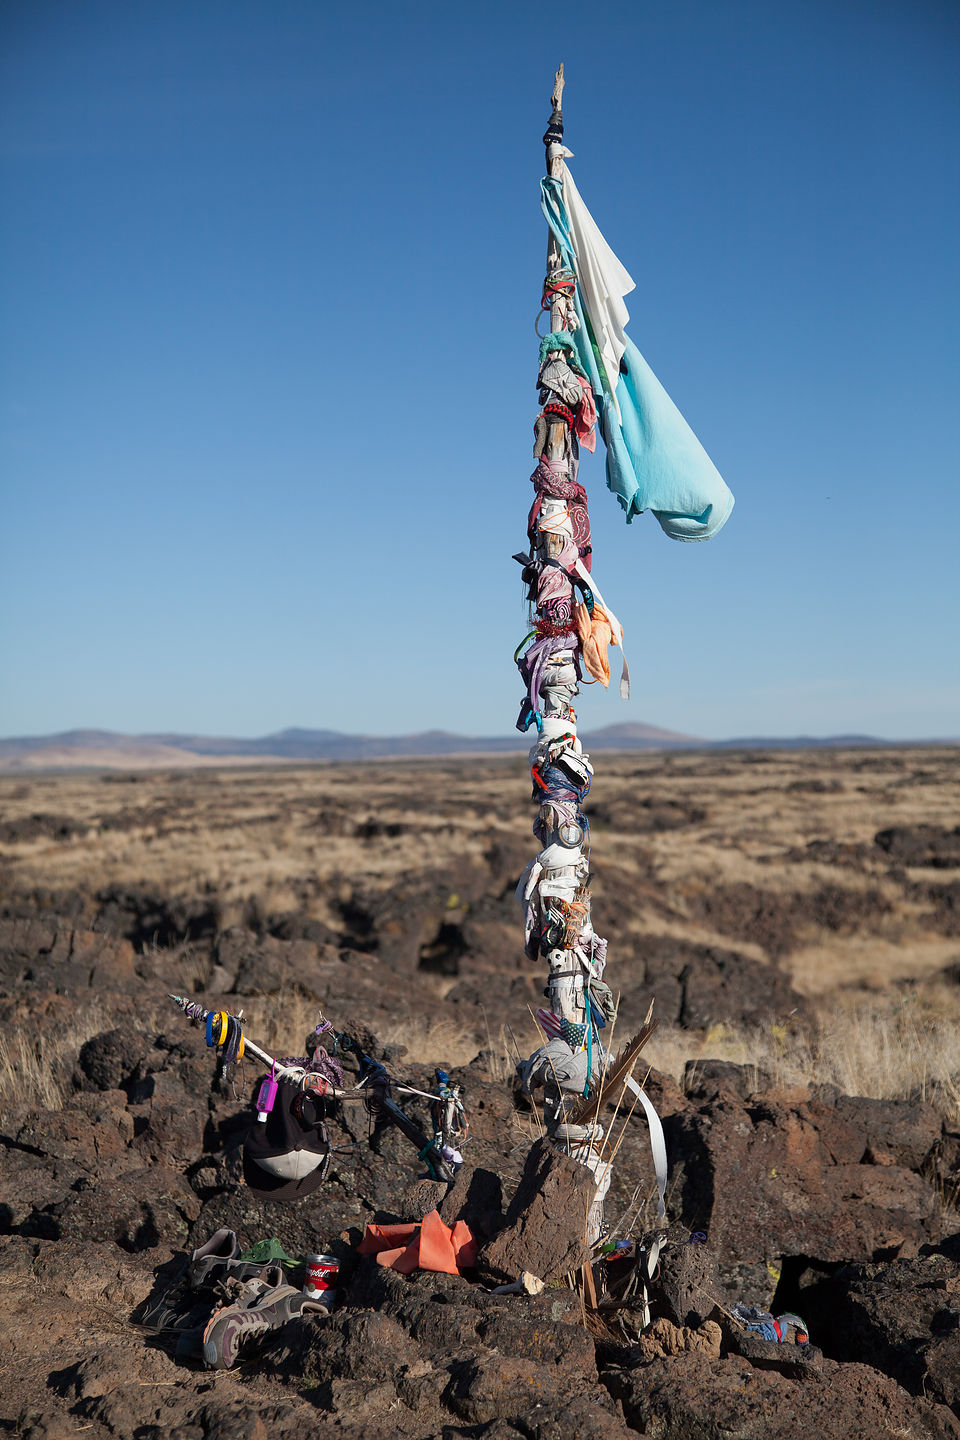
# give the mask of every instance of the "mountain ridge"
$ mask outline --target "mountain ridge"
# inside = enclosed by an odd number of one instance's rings
[[[76,728],[46,736],[0,737],[0,770],[100,768],[146,768],[332,761],[451,756],[461,754],[505,754],[526,752],[532,742],[532,732],[482,737],[467,736],[439,729],[396,736],[376,736],[304,727],[288,727],[261,737],[208,736],[176,732],[151,732],[135,735],[91,728]],[[894,744],[870,735],[770,737],[759,736],[718,740],[684,734],[642,722],[623,722],[584,733],[581,738],[587,751],[681,749],[769,749],[864,746]]]

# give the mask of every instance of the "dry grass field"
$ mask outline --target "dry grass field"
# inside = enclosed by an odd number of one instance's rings
[[[853,1093],[881,1096],[921,1093],[960,1117],[960,749],[927,747],[829,751],[644,753],[602,756],[586,808],[591,821],[595,923],[611,942],[607,979],[624,996],[623,1025],[656,993],[663,1023],[649,1053],[653,1064],[679,1077],[688,1061],[716,1057],[757,1064],[787,1084],[817,1076]],[[519,758],[453,760],[0,777],[0,888],[7,917],[55,916],[79,929],[123,935],[143,954],[178,947],[192,988],[212,995],[224,980],[222,936],[241,932],[313,942],[359,957],[391,998],[374,1017],[378,1034],[464,1064],[482,1048],[499,1076],[535,1041],[527,1007],[538,1000],[538,978],[522,956],[512,886],[533,849],[527,775]],[[743,1006],[729,983],[719,1013],[690,1002],[688,971],[705,955],[745,965]],[[262,1000],[261,1031],[270,1044],[299,1027],[296,974],[288,975],[278,997]],[[9,1083],[29,1084],[25,1032],[14,1024],[2,1043]],[[768,976],[780,986],[767,1006],[756,985]],[[73,1015],[80,1044],[87,1023],[82,1002]],[[686,1001],[674,1001],[677,984],[687,984]]]

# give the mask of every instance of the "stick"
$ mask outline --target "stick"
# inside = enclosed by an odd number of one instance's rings
[[[559,116],[562,111],[562,95],[565,83],[564,74],[564,63],[561,61],[558,69],[555,75],[554,87],[551,99],[553,113]]]
[[[589,1301],[590,1308],[595,1311],[598,1309],[595,1284],[590,1261],[588,1260],[583,1267],[584,1290],[586,1299]]]
[[[594,1097],[589,1097],[578,1105],[568,1118],[568,1123],[585,1124],[596,1118],[609,1095],[618,1084],[622,1084],[632,1071],[642,1049],[656,1028],[658,1022],[650,1021],[627,1043],[606,1081]]]
[[[274,1057],[253,1042],[248,1036],[244,1034],[245,1051],[257,1058],[270,1067],[275,1067],[276,1078],[299,1077],[303,1074],[302,1067],[290,1067],[279,1065]],[[188,1006],[193,1004],[184,997],[169,993],[169,998],[186,1013]],[[197,1015],[189,1016],[198,1025],[205,1024],[212,1012],[202,1008]],[[331,1086],[331,1092],[339,1096],[343,1093]]]
[[[250,1054],[272,1069],[277,1079],[290,1078],[298,1081],[302,1079],[305,1073],[302,1066],[282,1066],[267,1052],[256,1044],[244,1033],[244,1045],[245,1053]],[[175,994],[167,995],[196,1025],[205,1025],[212,1011],[197,1007],[196,1003]],[[346,1090],[339,1089],[329,1081],[325,1081],[328,1087],[325,1093],[341,1101],[353,1102],[364,1101],[367,1093],[357,1093],[357,1088]]]

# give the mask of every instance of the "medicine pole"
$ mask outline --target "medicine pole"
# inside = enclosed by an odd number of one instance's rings
[[[536,1013],[546,1044],[519,1067],[527,1091],[543,1086],[546,1129],[560,1147],[594,1172],[598,1186],[588,1222],[587,1243],[595,1243],[603,1230],[603,1204],[610,1182],[610,1164],[602,1155],[604,1132],[598,1120],[573,1124],[570,1113],[600,1083],[606,1056],[602,1040],[616,1015],[610,990],[602,981],[607,945],[593,930],[589,889],[589,829],[581,807],[589,789],[592,767],[581,746],[573,703],[584,675],[584,642],[589,640],[595,601],[590,582],[592,557],[586,493],[578,480],[580,443],[590,444],[596,414],[590,385],[576,361],[571,332],[579,325],[573,299],[577,276],[562,265],[559,247],[550,233],[541,306],[551,325],[541,344],[537,380],[540,404],[535,430],[534,502],[528,518],[529,552],[517,556],[527,583],[532,625],[517,662],[527,690],[517,725],[535,732],[529,760],[537,815],[532,829],[541,848],[517,887],[525,918],[525,950],[530,959],[547,965],[546,1006]],[[558,177],[564,153],[562,103],[564,81],[562,64],[554,85],[551,116],[544,139],[548,175]]]

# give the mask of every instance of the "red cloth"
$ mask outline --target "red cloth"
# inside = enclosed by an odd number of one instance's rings
[[[379,1264],[408,1275],[416,1269],[455,1274],[475,1264],[479,1244],[466,1224],[458,1219],[452,1228],[446,1225],[435,1208],[425,1216],[419,1225],[414,1223],[391,1225],[368,1224],[357,1252],[362,1255],[376,1255]]]
[[[575,431],[581,446],[592,454],[596,447],[596,439],[595,428],[597,417],[597,411],[592,389],[589,381],[584,377],[576,376],[583,392],[582,402],[577,412]]]

